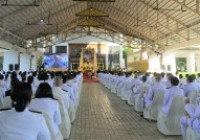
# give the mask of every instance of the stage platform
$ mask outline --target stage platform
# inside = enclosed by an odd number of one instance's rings
[[[50,69],[44,69],[47,71],[55,71],[53,72],[60,71],[68,71],[68,69],[56,68],[52,68]]]

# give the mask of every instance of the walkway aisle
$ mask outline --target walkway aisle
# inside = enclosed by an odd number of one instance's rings
[[[111,92],[99,83],[83,83],[83,91],[81,97],[80,105],[77,114],[77,118],[72,127],[72,131],[71,133],[70,140],[157,140],[181,140],[180,136],[171,137],[167,137],[160,134],[157,130],[155,122],[149,122],[143,119],[130,107],[120,100],[120,98],[110,93]]]

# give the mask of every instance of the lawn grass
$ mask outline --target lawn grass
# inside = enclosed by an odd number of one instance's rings
[[[183,75],[183,78],[186,78],[186,74],[193,75],[195,75],[197,79],[198,75],[198,72],[192,72],[194,73],[190,72],[179,72],[178,75],[181,74]]]

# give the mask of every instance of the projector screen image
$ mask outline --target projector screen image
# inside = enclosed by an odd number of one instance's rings
[[[44,54],[44,58],[43,60],[44,64],[44,68],[48,69],[51,68],[66,68],[64,69],[68,68],[68,55],[66,53],[62,53],[60,54]]]

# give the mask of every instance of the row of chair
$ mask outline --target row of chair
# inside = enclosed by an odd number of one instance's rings
[[[57,135],[54,131],[52,122],[50,117],[48,113],[44,111],[41,112],[43,115],[46,121],[46,123],[48,127],[51,134],[51,136],[52,140],[59,140],[68,139],[70,135],[71,129],[72,118],[70,118],[70,114],[71,115],[69,110],[65,110],[67,109],[64,107],[63,99],[57,97],[56,99],[58,102],[61,115],[61,123],[59,127],[60,127],[60,131]],[[0,109],[8,108],[12,108],[11,101],[11,100],[10,96],[7,96],[0,100]],[[79,104],[81,90],[82,88],[82,76],[76,85],[78,98],[75,104],[75,109],[72,111],[76,111]],[[75,114],[77,113],[72,113]]]
[[[181,95],[175,95],[172,101],[170,110],[168,114],[164,114],[161,110],[162,106],[163,106],[163,102],[165,91],[166,90],[157,90],[154,94],[153,100],[151,104],[147,106],[144,106],[141,101],[141,98],[134,98],[134,94],[130,94],[128,98],[128,104],[132,106],[136,112],[143,113],[143,116],[145,119],[157,121],[157,127],[160,132],[165,135],[181,135],[180,122],[180,118],[184,115],[185,97]],[[100,76],[100,82],[106,87],[113,93],[119,96],[122,95],[121,90],[120,91],[116,91],[110,81],[110,78],[103,78],[107,76]],[[196,133],[189,127],[188,126],[187,133],[187,139],[185,140],[195,140],[200,139],[200,133]],[[190,103],[196,106],[197,93],[195,91],[191,91],[188,97],[190,101]],[[130,88],[130,84],[128,85],[124,85],[125,87]],[[122,100],[124,99],[121,96]],[[134,88],[133,91],[134,93]]]

